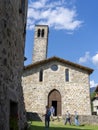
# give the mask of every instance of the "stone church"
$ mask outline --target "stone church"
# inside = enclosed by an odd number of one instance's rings
[[[65,114],[67,110],[73,115],[75,110],[78,111],[79,115],[91,115],[91,111],[90,92],[90,83],[89,79],[90,75],[93,71],[93,69],[72,62],[55,56],[50,58],[47,58],[48,38],[49,29],[47,25],[36,25],[35,28],[34,40],[33,57],[33,63],[29,65],[24,67],[24,71],[22,79],[22,81],[24,96],[26,111],[29,112],[35,112],[41,114],[45,113],[45,107],[48,103],[49,106],[54,106],[55,110],[55,116],[61,116]]]

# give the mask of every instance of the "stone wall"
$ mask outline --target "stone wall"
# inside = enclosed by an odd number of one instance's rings
[[[91,125],[98,125],[98,116],[94,115],[79,115],[79,121],[80,125],[90,124]],[[71,115],[71,121],[73,125],[75,123],[74,119],[74,115]],[[65,122],[65,117],[64,116],[62,117]]]
[[[90,125],[98,125],[98,116],[94,115],[79,115],[79,120],[78,118],[79,122],[79,123],[81,126],[89,124]],[[43,121],[44,123],[45,117],[40,113],[33,113],[29,112],[28,114],[27,112],[27,117],[28,121]],[[61,121],[64,125],[64,123],[66,119],[65,115],[61,115],[63,116],[57,116],[55,117],[54,115],[54,121]],[[74,124],[75,124],[75,119],[74,115],[71,115],[71,123]]]
[[[47,58],[47,51],[48,47],[47,49],[48,45],[48,26],[46,25],[36,25],[35,28],[34,40],[33,55],[33,62],[32,60],[33,63],[38,61],[43,60]],[[40,34],[38,38],[38,31],[40,28]],[[42,29],[44,32],[43,38],[42,35]]]
[[[98,97],[97,97],[92,101],[93,107],[93,112],[97,114],[98,116]]]
[[[45,106],[47,105],[48,101],[48,96],[51,91],[55,89],[59,91],[61,95],[61,112],[63,116],[65,114],[68,109],[71,114],[74,114],[75,109],[81,115],[91,115],[90,95],[89,88],[89,73],[88,75],[85,71],[75,67],[55,61],[53,62],[49,62],[49,63],[37,66],[33,66],[33,68],[25,70],[23,76],[22,80],[23,82],[23,89],[26,107],[26,110],[29,112],[45,113]],[[65,82],[65,70],[66,68],[69,69],[69,82]],[[39,73],[40,69],[43,69],[43,81],[41,82],[39,82]],[[52,65],[54,64],[58,65],[58,70],[56,71],[52,71],[51,69],[51,65]]]
[[[11,111],[10,105],[10,101],[16,102],[18,105],[18,112],[17,114],[19,119],[18,124],[19,130],[20,130],[24,127],[25,115],[24,101],[23,96],[23,91],[21,85],[21,77],[23,68],[24,60],[24,47],[26,27],[26,20],[27,4],[27,0],[25,0],[25,5],[24,2],[21,0],[1,0],[0,3],[0,130],[9,130],[10,124],[10,109]],[[23,5],[23,9],[22,7]]]

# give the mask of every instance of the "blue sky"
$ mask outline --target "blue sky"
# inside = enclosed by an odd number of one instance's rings
[[[27,23],[26,41],[25,46],[25,56],[27,57],[27,61],[25,61],[24,65],[28,65],[32,63],[33,50],[34,36],[34,28],[35,24],[42,25],[48,25],[49,27],[48,51],[48,57],[56,56],[65,59],[79,64],[94,69],[94,72],[91,74],[90,79],[90,83],[91,87],[98,85],[98,0],[29,0],[28,8]]]

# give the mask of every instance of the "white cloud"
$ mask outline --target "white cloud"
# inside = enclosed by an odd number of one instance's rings
[[[31,0],[29,0],[29,7],[32,8],[33,7],[35,9],[39,9],[44,7],[47,1],[48,0],[36,0],[36,2],[34,2]]]
[[[90,56],[90,52],[85,52],[85,55],[79,58],[79,63],[85,63],[90,62],[91,63],[98,68],[98,53],[94,54],[96,55]]]
[[[90,53],[89,52],[85,52],[85,55],[84,56],[79,58],[79,63],[86,63],[89,59],[90,61]]]
[[[98,53],[96,54],[92,57],[92,61],[95,66],[98,67]]]
[[[64,29],[70,31],[72,31],[80,27],[82,23],[82,21],[78,20],[77,19],[77,15],[76,10],[75,8],[71,8],[71,9],[67,7],[67,5],[66,0],[57,0],[59,1],[55,0],[54,1],[46,0],[36,0],[36,2],[34,2],[31,0],[30,0],[29,4],[28,13],[27,25],[27,29],[32,29],[34,26],[32,26],[32,22],[34,25],[37,24],[44,24],[48,25],[53,28],[56,29]]]
[[[92,80],[91,79],[90,84],[91,89],[92,87],[96,87],[98,84],[97,82],[96,84],[94,80]]]

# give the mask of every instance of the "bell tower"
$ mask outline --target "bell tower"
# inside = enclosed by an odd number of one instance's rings
[[[43,60],[47,58],[47,54],[48,40],[48,31],[49,33],[48,25],[36,25],[35,28],[34,40],[33,55],[33,63],[35,63],[35,62]]]

